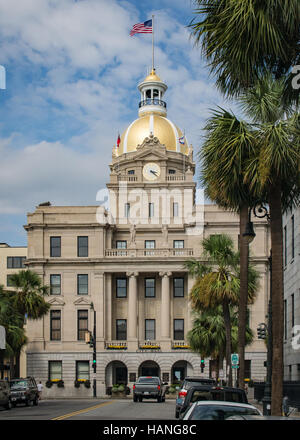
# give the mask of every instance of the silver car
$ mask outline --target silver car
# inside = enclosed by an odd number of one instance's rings
[[[262,415],[261,413],[255,406],[248,404],[220,401],[196,401],[191,407],[184,416],[183,420],[225,420],[231,417],[239,415]]]

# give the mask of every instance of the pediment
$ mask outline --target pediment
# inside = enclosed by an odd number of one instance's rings
[[[54,305],[63,306],[65,303],[62,299],[58,297],[55,297],[51,299],[47,302],[51,305]]]
[[[137,146],[136,154],[135,156],[135,160],[138,159],[143,159],[145,158],[153,160],[160,159],[165,159],[167,155],[166,152],[166,146],[160,143],[158,138],[152,136],[149,137],[145,138],[142,144]]]
[[[79,298],[74,301],[74,305],[91,305],[91,300],[88,298],[81,297]]]

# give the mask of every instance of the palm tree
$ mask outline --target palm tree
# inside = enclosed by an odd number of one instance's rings
[[[191,34],[196,44],[200,46],[203,54],[209,64],[211,72],[216,76],[216,83],[223,93],[231,96],[236,95],[252,86],[260,75],[270,71],[277,78],[287,76],[290,82],[289,73],[291,66],[300,64],[299,35],[300,5],[299,0],[270,0],[266,1],[244,0],[195,0],[195,18],[190,22]],[[296,90],[292,97],[297,98]],[[289,88],[290,94],[293,89]]]
[[[11,276],[11,284],[15,289],[15,291],[11,293],[12,298],[12,302],[15,308],[22,317],[23,321],[22,328],[24,327],[25,321],[25,316],[29,319],[38,320],[49,312],[50,305],[45,301],[44,297],[48,292],[48,287],[43,285],[41,280],[38,274],[30,270],[23,270]],[[17,351],[16,362],[18,370],[17,375],[19,372],[19,366],[20,350]]]
[[[0,360],[0,370],[1,378],[3,378],[3,362],[5,358],[10,358],[10,377],[14,377],[14,359],[15,355],[19,352],[24,344],[26,344],[27,340],[23,326],[23,318],[21,314],[16,310],[13,304],[11,292],[5,291],[3,287],[0,284],[0,324],[5,328],[6,334],[6,350],[0,350],[1,359]]]
[[[248,220],[249,206],[253,205],[256,196],[244,182],[245,163],[253,153],[255,138],[248,124],[240,120],[233,114],[220,108],[214,112],[204,128],[205,134],[205,140],[199,156],[201,166],[200,181],[204,187],[206,196],[223,208],[238,212],[240,216],[240,237],[239,241],[240,255],[240,284],[239,307],[239,339],[238,350],[240,363],[239,374],[239,387],[244,388],[244,378],[245,364],[244,360],[245,352],[246,325],[248,294],[248,273],[249,251],[248,240],[243,236]]]
[[[250,118],[250,122],[240,122],[245,129],[244,137],[248,139],[250,145],[248,158],[244,158],[240,168],[242,182],[248,187],[253,198],[269,204],[271,221],[270,221],[273,271],[272,272],[272,311],[274,319],[274,325],[272,399],[272,414],[276,415],[281,414],[283,367],[283,283],[282,252],[282,212],[299,201],[299,162],[300,156],[299,133],[299,113],[293,113],[294,109],[292,105],[287,105],[283,99],[284,79],[273,80],[272,75],[268,74],[256,82],[253,88],[241,95],[238,101],[245,114]],[[230,121],[237,120],[235,116],[224,110],[212,118],[214,126],[221,127],[218,134],[219,141],[223,138],[220,148],[221,152],[217,154],[217,146],[215,142],[215,152],[214,162],[210,164],[210,156],[206,153],[213,144],[216,137],[214,131],[209,133],[204,148],[203,156],[207,163],[203,172],[204,177],[212,189],[208,189],[217,201],[229,192],[230,175],[227,170],[233,165],[232,131]],[[215,181],[212,176],[212,165],[214,165]],[[224,124],[224,118],[229,119],[228,124]],[[232,170],[234,176],[236,167]],[[220,164],[218,169],[218,159]]]
[[[233,271],[234,257],[233,243],[230,237],[221,234],[219,235],[213,235],[203,240],[202,244],[203,248],[203,256],[207,263],[211,264],[215,267],[204,267],[193,261],[186,262],[185,266],[193,273],[194,269],[192,267],[195,263],[199,270],[197,279],[190,292],[190,298],[194,309],[198,311],[216,308],[218,306],[222,306],[223,315],[226,335],[226,358],[227,370],[229,369],[228,383],[232,386],[231,357],[232,343],[231,334],[230,305],[236,305],[238,302],[238,293],[237,289],[238,281],[236,276]]]
[[[210,357],[216,360],[217,368],[217,377],[219,377],[219,370],[222,368],[224,356],[224,347],[226,343],[225,326],[221,306],[217,307],[217,308],[200,312],[194,312],[195,317],[192,330],[189,331],[187,338],[193,352],[199,353],[203,357]],[[232,348],[234,352],[237,350],[238,340],[238,320],[237,313],[233,311],[232,306],[230,309],[231,321],[232,343]],[[246,328],[246,345],[251,344],[253,340],[253,332],[248,325]]]

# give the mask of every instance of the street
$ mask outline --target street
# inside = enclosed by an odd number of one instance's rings
[[[149,420],[154,419],[175,420],[175,400],[167,400],[163,403],[158,403],[152,400],[135,403],[130,399],[126,400],[103,400],[105,399],[75,400],[42,400],[38,406],[27,407],[22,405],[16,407],[9,410],[0,409],[0,420],[32,420]]]

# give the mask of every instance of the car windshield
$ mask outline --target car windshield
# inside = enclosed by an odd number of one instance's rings
[[[22,388],[26,388],[28,385],[28,381],[26,380],[20,380],[18,381],[10,381],[10,385],[11,389]]]
[[[153,384],[157,384],[159,383],[159,379],[158,378],[150,377],[142,377],[138,379],[137,383]]]
[[[259,411],[257,409],[253,408],[242,407],[234,406],[210,405],[196,405],[189,418],[189,420],[224,420],[231,416],[238,415],[259,415]]]
[[[200,380],[189,380],[185,381],[183,387],[187,389],[188,389],[194,386],[201,385],[214,385],[214,382],[208,380],[206,381],[202,379]]]

